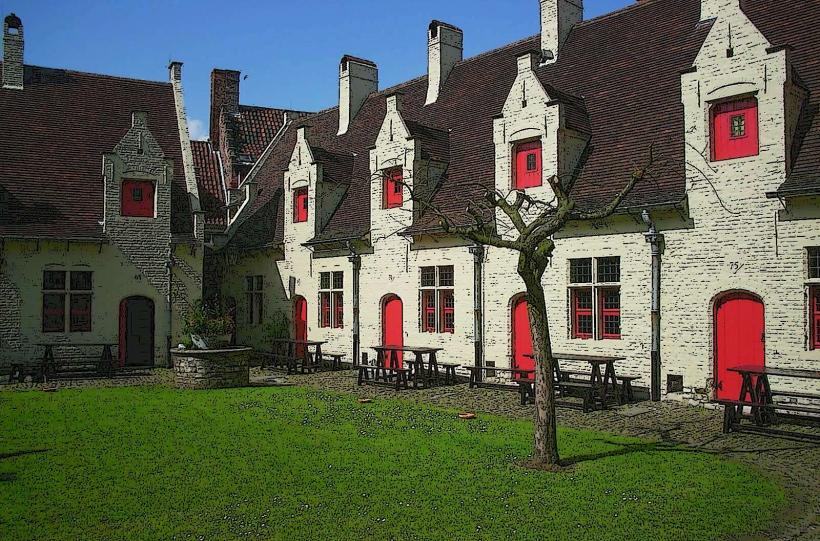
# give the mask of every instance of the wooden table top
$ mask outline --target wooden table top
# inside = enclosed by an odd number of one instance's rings
[[[500,367],[478,366],[480,367],[472,366],[464,366],[464,368],[471,371],[476,370],[489,370],[505,372],[525,374],[534,373],[536,369],[526,369],[512,368]]]
[[[735,367],[731,367],[727,370],[739,373],[748,373],[758,375],[776,376],[809,379],[820,379],[820,370],[789,369],[772,367],[763,367],[752,365],[742,365]]]
[[[118,342],[103,343],[67,342],[56,342],[52,343],[35,343],[34,346],[61,346],[72,347],[95,346],[117,346]]]
[[[327,343],[327,341],[300,340],[290,339],[274,339],[270,342],[277,343],[292,343],[296,345],[303,345],[310,346],[323,345]]]
[[[371,349],[378,351],[385,350],[394,350],[406,352],[419,353],[436,353],[442,350],[442,348],[423,347],[403,346],[385,346],[373,346]]]
[[[553,356],[557,359],[562,360],[587,362],[591,364],[602,364],[615,362],[625,360],[625,357],[579,354],[565,353],[555,353],[554,351]]]

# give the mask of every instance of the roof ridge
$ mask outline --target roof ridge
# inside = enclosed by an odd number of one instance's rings
[[[57,71],[85,76],[125,81],[155,85],[171,86],[171,81],[163,81],[143,79],[118,75],[104,74],[64,68],[57,68],[45,66],[41,66],[28,64],[24,64],[24,67],[35,69]]]
[[[622,15],[626,12],[652,4],[656,3],[659,0],[639,0],[636,2],[610,12],[599,15],[590,19],[586,19],[579,22],[574,26],[583,26],[613,17]]]

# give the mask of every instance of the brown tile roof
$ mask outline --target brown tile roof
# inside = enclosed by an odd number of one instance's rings
[[[804,104],[793,149],[791,174],[778,190],[782,193],[807,193],[820,194],[820,30],[820,6],[816,1],[786,0],[777,3],[776,7],[765,0],[742,0],[740,6],[774,47],[788,45],[792,47],[789,57],[801,84],[809,90],[808,103]]]
[[[24,90],[0,90],[0,187],[5,194],[7,212],[0,216],[0,235],[65,238],[94,238],[102,236],[103,198],[102,155],[113,150],[130,127],[132,111],[147,112],[148,126],[168,158],[174,161],[174,181],[172,185],[172,233],[178,238],[192,235],[192,220],[182,162],[182,156],[172,88],[170,84],[137,80],[40,67],[25,66]]]
[[[684,132],[683,109],[680,98],[680,71],[690,68],[711,26],[700,22],[700,0],[647,0],[616,12],[577,25],[571,32],[556,63],[538,68],[536,74],[555,100],[566,104],[570,126],[592,135],[583,165],[571,191],[579,206],[592,207],[609,201],[625,184],[634,166],[644,162],[651,144],[666,167],[654,179],[636,187],[623,203],[625,207],[679,203],[685,196]],[[317,236],[323,239],[365,234],[370,224],[370,187],[369,154],[385,114],[387,94],[402,93],[401,113],[417,125],[434,126],[447,132],[448,172],[433,200],[434,205],[458,220],[466,220],[465,209],[469,200],[479,198],[485,189],[494,185],[493,117],[499,115],[517,73],[516,57],[540,46],[538,35],[466,60],[455,66],[435,103],[425,107],[427,78],[422,77],[369,96],[345,135],[337,136],[338,109],[330,109],[295,123],[271,155],[259,178],[262,196],[252,205],[250,216],[266,201],[265,195],[279,190],[300,123],[311,124],[311,144],[336,153],[355,155],[349,189],[332,219]],[[743,0],[744,9],[765,33],[804,50],[794,61],[815,90],[820,83],[816,76],[817,40],[808,46],[818,14],[804,0],[784,0],[775,4],[761,0]],[[794,178],[818,164],[819,144],[813,122],[796,162]],[[435,222],[429,216],[414,224],[414,228],[429,228]],[[814,67],[808,66],[814,53]]]
[[[228,115],[232,126],[235,131],[234,139],[236,146],[236,155],[242,162],[246,156],[250,162],[254,162],[260,157],[267,146],[284,124],[284,118],[286,113],[291,119],[300,118],[310,113],[273,108],[239,105],[239,115]]]
[[[209,141],[192,141],[192,150],[201,208],[205,213],[206,225],[224,226],[227,224],[225,187],[222,179],[221,166],[218,154],[211,146]]]

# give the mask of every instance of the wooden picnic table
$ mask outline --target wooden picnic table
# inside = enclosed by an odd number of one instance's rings
[[[286,346],[287,349],[284,355],[275,353],[271,354],[278,360],[283,356],[289,374],[297,370],[297,361],[301,361],[301,373],[303,374],[317,371],[323,362],[322,347],[328,341],[306,340],[301,340],[286,338],[280,338],[271,340],[272,345]],[[312,353],[309,348],[315,348]]]
[[[777,421],[776,410],[788,411],[793,417],[795,413],[801,413],[810,414],[806,417],[814,420],[820,411],[816,406],[803,406],[791,404],[779,404],[774,401],[774,396],[784,396],[820,400],[820,395],[817,394],[772,390],[769,380],[769,376],[798,379],[820,380],[820,371],[816,370],[779,368],[754,365],[741,365],[734,367],[729,367],[728,370],[740,374],[742,382],[739,396],[737,400],[718,400],[724,407],[724,432],[729,432],[736,429],[744,416],[743,409],[749,406],[752,419],[757,426],[767,426]]]
[[[399,352],[413,353],[413,359],[408,363],[410,367],[408,378],[412,380],[414,390],[422,382],[425,388],[430,387],[433,381],[438,381],[440,376],[437,354],[442,348],[423,346],[398,346],[381,345],[370,348],[376,351],[376,371],[374,377],[378,382],[380,371],[384,381],[389,381],[388,372],[395,372],[402,367],[403,360],[399,356]],[[453,380],[455,375],[454,370],[455,365],[448,365],[448,373],[452,366]],[[427,362],[423,361],[425,356],[428,356]]]
[[[115,369],[115,360],[112,353],[112,345],[117,347],[118,343],[106,342],[101,343],[79,342],[69,342],[61,343],[50,342],[33,344],[44,349],[40,362],[36,367],[27,367],[20,363],[11,364],[11,371],[9,377],[9,384],[15,380],[22,382],[28,373],[35,379],[41,379],[45,382],[60,372],[62,368],[77,368],[90,365],[94,367],[93,374],[101,376],[112,377]],[[88,347],[102,347],[99,358],[91,356],[83,357],[83,362],[66,362],[54,357],[54,346],[79,348]],[[91,369],[82,371],[92,373]]]
[[[637,377],[628,376],[624,378],[624,389],[628,388],[628,392],[623,392],[618,383],[618,377],[615,370],[615,363],[624,360],[624,357],[554,352],[553,356],[555,360],[585,362],[591,365],[591,373],[564,370],[560,369],[560,362],[556,362],[554,368],[556,382],[570,381],[569,375],[589,376],[589,384],[595,388],[601,407],[605,409],[611,392],[614,396],[619,406],[627,399],[632,397],[631,381]],[[535,358],[530,353],[526,357]],[[605,367],[602,372],[601,366]]]

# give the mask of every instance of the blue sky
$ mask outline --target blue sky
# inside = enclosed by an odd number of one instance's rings
[[[25,61],[29,64],[156,80],[167,80],[166,65],[172,59],[184,61],[183,75],[189,119],[194,137],[207,132],[210,70],[215,67],[241,70],[246,77],[241,86],[241,103],[316,111],[336,104],[337,98],[337,64],[343,54],[351,54],[374,60],[380,67],[380,87],[385,88],[426,72],[426,25],[434,18],[457,25],[465,31],[465,56],[471,56],[539,32],[538,0],[315,0],[251,2],[242,0],[184,0],[110,1],[0,0],[0,13],[15,12],[23,20],[25,35]],[[585,0],[585,17],[590,18],[633,4],[634,0]]]

